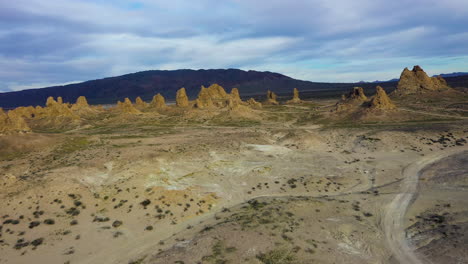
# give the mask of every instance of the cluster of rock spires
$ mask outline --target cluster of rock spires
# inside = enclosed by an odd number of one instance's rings
[[[450,89],[445,80],[441,76],[433,77],[429,77],[420,66],[416,65],[411,71],[406,67],[401,74],[399,83],[395,91],[395,95],[420,94],[429,91],[441,91]]]
[[[406,68],[403,71],[396,89],[392,94],[392,96],[399,97],[414,94],[423,95],[428,92],[437,92],[446,91],[451,89],[443,78],[439,76],[435,77],[430,77],[424,72],[420,66],[414,66],[411,71]],[[397,108],[382,87],[378,86],[376,88],[376,94],[369,100],[364,93],[363,87],[354,87],[348,95],[343,95],[340,101],[336,103],[335,112],[354,112],[363,110],[368,113],[371,112],[381,112],[384,110],[392,110]]]
[[[0,110],[0,133],[2,134],[17,133],[21,133],[30,132],[31,130],[24,119],[16,112],[12,111],[5,113],[3,109],[1,107]]]
[[[176,108],[170,108],[166,105],[165,98],[160,94],[155,95],[150,103],[147,103],[138,96],[133,104],[129,98],[125,98],[123,102],[118,101],[115,107],[110,108],[109,111],[119,114],[130,115],[141,114],[144,112],[150,112],[153,114],[166,111],[179,109],[188,113],[193,109],[199,109],[211,112],[217,109],[233,113],[237,113],[242,115],[251,111],[262,108],[262,103],[258,102],[252,98],[244,102],[241,98],[238,89],[234,87],[229,94],[219,84],[214,84],[208,87],[202,86],[197,98],[193,101],[190,101],[184,88],[179,89],[176,94]],[[54,98],[52,97],[47,98],[45,107],[37,106],[19,107],[6,113],[0,107],[0,134],[31,132],[31,129],[27,124],[36,120],[44,126],[78,125],[83,118],[91,117],[106,110],[101,106],[90,106],[84,96],[77,97],[76,104],[65,103],[61,97]],[[278,105],[277,96],[273,92],[268,91],[266,104]],[[293,99],[287,102],[292,104],[301,102],[297,89],[295,89]]]
[[[369,100],[367,96],[364,93],[364,89],[361,87],[354,87],[347,95],[343,95],[340,101],[336,105],[335,111],[339,112],[347,111],[348,112],[363,109],[370,111],[377,110],[389,110],[397,108],[393,102],[392,102],[383,88],[377,85],[376,90],[376,94]]]
[[[70,125],[75,124],[83,117],[98,113],[98,107],[91,107],[84,96],[79,96],[75,104],[64,103],[62,97],[57,97],[56,101],[53,97],[47,98],[46,105],[45,107],[37,106],[19,107],[9,111],[6,113],[2,110],[0,113],[0,134],[17,133],[27,132],[32,131],[25,120],[46,120],[48,125],[52,126],[64,124]]]
[[[267,97],[263,104],[270,105],[277,105],[279,104],[277,100],[277,96],[273,91],[272,93],[269,89],[267,92]]]
[[[129,98],[125,98],[123,103],[119,101],[118,100],[116,109],[122,113],[129,114],[139,114],[142,112],[136,108],[132,103]]]
[[[277,96],[274,92],[268,90],[266,100],[261,103],[252,98],[246,101],[242,101],[238,89],[234,87],[229,94],[218,83],[207,87],[202,86],[197,98],[193,101],[189,100],[185,88],[179,89],[176,94],[176,108],[170,108],[166,105],[165,98],[160,94],[155,95],[150,103],[145,102],[138,96],[134,105],[128,97],[109,110],[117,113],[132,115],[147,112],[155,114],[177,109],[178,113],[182,112],[190,113],[192,109],[199,109],[205,112],[211,112],[216,109],[246,116],[245,114],[256,109],[262,108],[262,105],[278,105]],[[29,120],[38,120],[45,121],[47,125],[68,124],[79,124],[81,119],[93,116],[105,110],[102,106],[90,106],[84,96],[77,97],[76,104],[64,103],[61,97],[47,99],[45,107],[37,106],[19,107],[6,113],[0,107],[0,134],[28,132],[32,129],[28,126]],[[370,113],[396,109],[395,105],[382,87],[377,86],[375,95],[369,99],[364,93],[363,87],[354,87],[347,95],[343,95],[341,99],[335,106],[335,112],[350,112],[363,111]],[[430,77],[418,66],[414,66],[413,70],[404,69],[397,87],[393,94],[397,96],[412,94],[422,94],[428,91],[444,91],[450,88],[442,77]],[[295,88],[293,92],[293,98],[285,104],[298,104],[303,103],[299,96],[299,91]]]

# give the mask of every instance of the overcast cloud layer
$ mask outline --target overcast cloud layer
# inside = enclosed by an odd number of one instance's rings
[[[212,68],[233,68],[275,71],[300,79],[315,81],[339,82],[384,80],[397,77],[403,68],[419,64],[430,74],[468,71],[468,0],[462,0],[271,0],[199,0],[195,1],[171,0],[144,0],[136,1],[114,0],[0,0],[0,92],[61,84],[118,75],[149,69]]]

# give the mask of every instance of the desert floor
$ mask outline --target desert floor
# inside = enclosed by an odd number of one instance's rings
[[[93,123],[67,132],[37,131],[31,134],[0,136],[0,263],[332,263],[468,263],[468,159],[468,121],[463,114],[448,111],[406,108],[395,115],[415,114],[415,119],[400,121],[385,121],[386,117],[373,122],[351,121],[326,121],[332,101],[319,101],[296,106],[271,106],[258,110],[259,120],[177,120],[160,116],[109,120],[98,124]]]

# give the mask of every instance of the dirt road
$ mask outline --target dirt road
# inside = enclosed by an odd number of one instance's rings
[[[392,201],[387,207],[384,216],[383,225],[388,245],[393,253],[393,257],[400,263],[405,264],[416,264],[431,263],[427,260],[421,260],[415,255],[413,250],[408,243],[405,236],[404,218],[408,208],[412,202],[417,193],[419,177],[422,169],[423,169],[430,164],[449,156],[466,150],[468,147],[460,147],[438,152],[424,157],[421,159],[407,166],[402,173],[404,179],[401,185],[401,191]]]

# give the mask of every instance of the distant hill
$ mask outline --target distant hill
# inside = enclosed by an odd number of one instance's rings
[[[301,92],[312,92],[308,94],[318,97],[327,97],[338,96],[352,87],[357,86],[363,87],[367,94],[373,94],[376,83],[323,83],[298,80],[278,73],[253,71],[246,71],[235,69],[185,70],[167,71],[155,70],[133,73],[120,76],[88,81],[81,83],[4,93],[0,93],[0,107],[7,108],[12,108],[20,106],[39,105],[44,105],[48,96],[62,96],[65,102],[75,102],[77,97],[84,95],[91,104],[113,104],[128,97],[132,100],[139,96],[148,101],[156,94],[160,93],[169,100],[173,100],[177,89],[185,87],[190,98],[196,97],[202,85],[207,86],[217,82],[229,92],[231,88],[237,87],[243,97],[256,95],[260,99],[268,89],[282,95],[291,95],[293,88],[298,88]],[[397,82],[380,82],[379,84],[388,91],[395,89]],[[463,78],[458,83],[468,83],[468,76],[453,78]]]
[[[387,81],[381,81],[377,80],[372,82],[373,83],[378,83],[393,82],[398,82],[399,80],[399,78],[395,78]]]
[[[440,76],[444,78],[449,77],[455,77],[464,76],[468,75],[468,72],[452,72],[454,73],[441,74],[437,75],[433,75],[433,77],[438,76]]]

